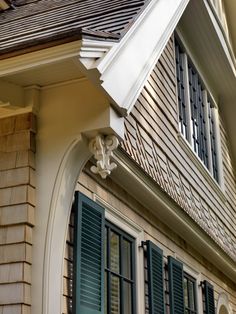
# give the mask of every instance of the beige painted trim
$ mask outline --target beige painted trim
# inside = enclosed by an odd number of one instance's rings
[[[44,91],[45,90],[47,90],[55,88],[64,86],[69,85],[76,83],[80,83],[86,81],[88,81],[88,78],[87,77],[83,77],[81,78],[68,80],[63,82],[55,83],[48,85],[40,87],[40,89]]]
[[[226,31],[223,25],[223,22],[221,18],[217,13],[217,8],[214,8],[214,5],[213,5],[211,0],[204,0],[205,5],[210,16],[212,20],[214,26],[219,36],[221,43],[224,48],[226,54],[229,59],[230,64],[234,66],[234,67],[236,71],[236,60],[232,45],[230,41],[229,36]],[[223,13],[222,9],[222,5],[221,3],[221,8],[218,8],[219,12],[221,11]],[[222,34],[222,36],[219,35]]]
[[[24,114],[32,112],[34,112],[33,107],[31,106],[29,107],[20,107],[12,109],[6,110],[3,112],[2,113],[0,109],[0,119],[12,117],[18,115]]]
[[[76,41],[68,43],[48,48],[42,49],[38,51],[33,52],[9,58],[0,60],[0,77],[6,76],[12,74],[17,73],[31,69],[40,66],[52,63],[57,62],[70,58],[78,56],[81,45],[81,41]]]
[[[45,242],[46,248],[44,258],[44,267],[42,292],[43,314],[62,313],[63,305],[62,294],[63,296],[63,282],[64,256],[66,245],[66,240],[68,225],[74,193],[78,177],[88,159],[90,158],[91,154],[88,149],[87,141],[80,136],[78,138],[73,141],[67,149],[59,168],[54,186],[50,204],[50,214],[47,229],[46,241]]]
[[[188,240],[189,244],[195,248],[199,253],[210,261],[214,260],[214,265],[233,281],[236,282],[236,266],[234,261],[208,236],[206,232],[181,209],[168,195],[161,190],[157,184],[146,175],[127,157],[122,152],[117,151],[114,158],[119,167],[112,175],[113,179],[125,189],[143,205],[156,214],[161,221],[165,223],[184,239]]]

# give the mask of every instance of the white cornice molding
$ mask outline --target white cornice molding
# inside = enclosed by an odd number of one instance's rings
[[[79,51],[81,47],[81,41],[76,41],[48,48],[43,49],[25,54],[13,57],[0,60],[0,77],[1,77],[20,72],[29,70],[40,66],[57,62],[70,58],[76,57],[79,55]]]
[[[111,42],[107,42],[90,40],[85,38],[86,39],[82,39],[81,48],[80,47],[79,58],[80,62],[84,65],[85,69],[89,70],[97,67],[97,63],[101,62],[102,58],[106,55],[107,51],[108,53],[114,45],[117,45],[117,43]]]
[[[92,78],[97,85],[102,87],[109,97],[112,103],[121,114],[125,115],[130,112],[144,85],[148,76],[158,60],[167,42],[175,28],[187,5],[190,0],[153,0],[144,10],[132,27],[119,43],[113,43],[110,47],[106,46],[107,50],[103,52],[102,58],[99,57],[99,43],[95,42],[94,47],[92,42],[87,40],[83,40],[80,52],[80,61],[89,73],[85,73]],[[93,53],[97,53],[93,49],[98,50],[98,59],[94,58]],[[101,46],[101,50],[105,48]]]

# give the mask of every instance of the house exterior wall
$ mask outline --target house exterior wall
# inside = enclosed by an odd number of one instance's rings
[[[125,121],[125,138],[121,145],[122,153],[142,170],[144,174],[154,180],[157,186],[176,202],[193,220],[198,225],[234,260],[236,259],[235,234],[236,203],[235,196],[236,190],[233,164],[223,118],[219,113],[220,146],[222,155],[222,186],[216,182],[184,141],[179,131],[174,46],[174,36],[172,36],[147,82],[134,108]],[[173,256],[183,262],[185,270],[189,272],[197,279],[198,287],[198,309],[199,313],[203,312],[202,290],[199,284],[205,280],[210,281],[214,287],[217,314],[222,312],[222,300],[226,300],[223,306],[229,313],[236,313],[235,283],[220,271],[217,267],[186,241],[175,233],[175,230],[168,226],[168,221],[164,222],[159,220],[158,213],[154,214],[150,209],[140,204],[142,197],[135,199],[129,194],[129,190],[125,191],[111,179],[101,181],[89,171],[90,164],[88,164],[79,178],[76,190],[80,191],[91,199],[101,201],[117,210],[124,218],[138,226],[142,230],[143,240],[150,240],[157,244],[164,252],[165,263],[168,256]],[[74,218],[72,212],[68,227],[64,259],[63,280],[63,299],[62,314],[71,313],[73,289],[73,268],[74,258],[73,254],[74,240]],[[140,286],[137,293],[143,301],[138,309],[139,313],[145,313],[145,294]],[[169,305],[167,301],[167,309]]]
[[[144,264],[143,249],[139,248],[142,240],[151,240],[163,249],[165,260],[170,255],[178,258],[197,279],[199,284],[202,280],[206,279],[213,283],[217,308],[226,308],[229,313],[236,313],[235,284],[192,246],[179,236],[175,230],[159,219],[157,210],[155,216],[148,206],[141,205],[143,194],[136,199],[129,194],[129,190],[125,191],[111,179],[104,182],[92,175],[87,164],[77,183],[78,177],[91,154],[88,148],[88,140],[99,132],[107,134],[112,132],[109,113],[111,108],[108,98],[94,87],[88,79],[82,79],[36,88],[41,100],[37,113],[38,128],[36,139],[37,152],[35,157],[35,118],[32,112],[0,120],[0,313],[7,314],[71,313],[73,248],[73,218],[69,219],[74,190],[79,190],[95,201],[99,200],[112,207],[123,220],[123,225],[130,224],[135,225],[140,234],[139,240],[136,244],[139,252],[140,274],[144,273]],[[148,80],[135,106],[125,122],[126,130],[125,139],[121,146],[122,154],[140,170],[146,178],[154,181],[158,189],[166,193],[166,201],[169,196],[183,211],[191,217],[197,230],[198,224],[234,261],[236,258],[235,233],[236,211],[236,192],[234,171],[223,119],[220,115],[220,131],[221,137],[223,185],[219,186],[210,176],[199,160],[191,152],[179,133],[175,69],[174,44],[173,35]],[[138,291],[138,314],[144,314],[145,308],[144,275],[141,275]],[[20,87],[18,93],[15,93],[11,105],[24,106],[24,89]],[[201,288],[199,286],[199,312],[202,312]],[[35,201],[35,187],[37,187],[37,205]],[[12,90],[12,85],[8,90],[8,98]],[[35,163],[36,158],[37,172],[35,179]],[[0,90],[7,89],[3,83]],[[36,223],[34,228],[34,214]]]
[[[113,207],[122,217],[129,224],[135,224],[139,228],[143,241],[151,240],[163,250],[164,254],[164,262],[167,263],[167,256],[172,256],[180,260],[184,265],[184,269],[196,278],[198,286],[197,291],[198,309],[199,313],[203,313],[202,304],[202,292],[200,284],[203,280],[209,280],[214,286],[215,305],[217,310],[222,304],[222,297],[227,296],[225,305],[230,314],[236,313],[236,307],[235,284],[210,262],[202,256],[182,238],[181,238],[172,230],[166,225],[161,222],[158,217],[152,214],[149,209],[144,207],[111,179],[104,181],[93,175],[89,169],[92,164],[87,164],[79,178],[76,190],[81,192],[93,200],[99,201],[105,208],[105,213],[109,207]],[[65,254],[63,284],[63,314],[71,313],[73,289],[73,267],[74,259],[73,255],[74,239],[74,217],[72,212],[67,235],[67,241]],[[138,313],[144,313],[147,306],[147,297],[145,302],[145,291],[141,287],[145,285],[143,276],[145,264],[143,261],[141,268],[139,268],[139,275],[141,275],[141,283],[138,287],[137,294],[142,301],[138,309]],[[144,262],[144,250],[140,247],[141,241],[137,244],[141,258]],[[167,314],[169,306],[167,297]],[[108,217],[113,222],[112,218]]]
[[[32,253],[34,217],[35,199],[35,134],[36,130],[35,117],[33,114],[25,114],[14,116],[0,120],[0,313],[22,314],[26,314],[30,313],[31,299],[31,291]]]
[[[92,84],[86,79],[79,79],[47,87],[40,90],[40,109],[37,118],[37,136],[36,140],[37,152],[36,156],[37,172],[36,180],[37,184],[37,210],[35,217],[37,224],[34,234],[34,248],[32,256],[33,263],[32,278],[32,304],[32,313],[60,313],[63,305],[61,300],[63,261],[67,228],[76,181],[83,165],[91,156],[88,147],[88,138],[84,136],[87,130],[95,131],[103,126],[109,127],[107,119],[107,111],[109,104],[106,98],[94,88]]]
[[[220,144],[222,157],[223,179],[224,184],[220,186],[211,176],[195,155],[180,133],[178,126],[178,106],[177,102],[174,45],[173,35],[148,80],[134,108],[125,121],[126,130],[125,139],[121,145],[124,150],[165,192],[205,230],[230,257],[236,260],[236,240],[235,236],[236,208],[236,202],[235,195],[236,191],[235,178],[231,156],[222,116],[219,121],[220,131]]]

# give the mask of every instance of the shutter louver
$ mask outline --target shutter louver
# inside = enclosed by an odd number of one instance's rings
[[[168,265],[169,283],[170,303],[170,313],[173,314],[184,314],[184,299],[183,278],[183,264],[178,261],[172,257],[168,256]]]
[[[80,193],[76,192],[75,197],[76,228],[75,233],[76,231],[75,271],[74,269],[75,277],[75,283],[74,303],[75,314],[97,314],[104,313],[104,257],[103,259],[104,251],[104,224],[105,220],[104,213],[104,209],[96,203]]]
[[[204,288],[205,300],[205,306],[206,308],[205,313],[208,314],[215,314],[215,310],[214,295],[214,291],[213,287],[209,282],[205,280],[203,283]]]
[[[165,314],[164,289],[164,285],[163,266],[163,251],[150,241],[147,241],[147,259],[148,279],[149,302],[149,314]]]

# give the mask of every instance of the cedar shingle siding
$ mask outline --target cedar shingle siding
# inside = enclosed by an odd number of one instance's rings
[[[205,179],[201,173],[192,162],[180,144],[178,137],[178,107],[176,92],[176,79],[174,59],[174,43],[172,37],[169,41],[158,62],[151,74],[137,101],[135,106],[125,122],[125,139],[121,146],[139,166],[160,185],[163,190],[170,195],[175,202],[202,227],[228,255],[236,261],[235,216],[234,208],[236,204],[233,196],[236,190],[231,156],[223,122],[221,119],[220,123],[221,143],[223,162],[223,169],[225,185],[225,198],[224,200],[221,193],[216,193],[212,186]]]

